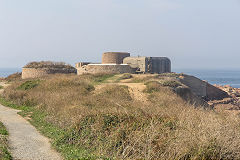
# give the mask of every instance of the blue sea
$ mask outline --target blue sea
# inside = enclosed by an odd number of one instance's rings
[[[210,84],[227,85],[231,85],[231,86],[236,88],[240,88],[240,69],[238,70],[219,70],[221,69],[215,70],[210,70],[204,69],[206,70],[200,69],[173,69],[173,72],[189,74],[189,75],[193,75],[203,80],[205,80],[209,82]],[[18,72],[22,72],[20,68],[0,68],[0,77],[6,77],[11,74]]]
[[[21,69],[19,68],[0,68],[0,77],[6,77],[12,74],[17,72],[21,72]]]

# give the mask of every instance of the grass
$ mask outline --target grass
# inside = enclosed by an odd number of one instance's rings
[[[31,115],[30,118],[31,118],[30,123],[34,126],[44,135],[50,138],[52,143],[53,147],[63,155],[65,159],[69,159],[69,160],[81,158],[82,159],[96,159],[97,157],[93,155],[92,155],[83,147],[78,147],[71,145],[63,143],[61,143],[62,139],[72,134],[72,132],[70,128],[69,130],[63,129],[52,124],[47,121],[46,120],[47,113],[45,112],[32,107],[20,105],[17,105],[10,101],[5,100],[4,98],[0,98],[0,103],[4,105],[15,109],[22,110],[19,114],[24,117]],[[3,129],[0,122],[0,136],[2,132],[3,133],[7,135],[7,131],[6,131],[4,127]]]
[[[10,152],[8,150],[7,139],[8,133],[4,125],[0,122],[0,159],[3,160],[12,160],[12,158]]]
[[[118,80],[122,80],[134,78],[133,77],[131,74],[127,73],[123,74],[118,78]]]
[[[3,89],[4,87],[0,85],[0,89]]]
[[[93,80],[95,84],[100,84],[105,82],[109,79],[113,78],[115,75],[116,74],[97,74],[93,76]]]
[[[20,85],[17,89],[22,90],[27,90],[32,89],[38,86],[40,82],[40,80],[30,80],[32,81],[27,81]]]
[[[143,102],[136,99],[132,96],[128,87],[123,85],[109,85],[96,90],[94,86],[97,84],[105,83],[113,77],[109,75],[88,75],[76,76],[57,75],[41,80],[37,86],[26,90],[17,88],[27,81],[15,81],[5,91],[1,103],[14,108],[23,109],[22,116],[30,116],[30,122],[45,135],[51,138],[53,146],[64,155],[65,159],[160,159],[238,159],[240,156],[240,123],[238,116],[221,114],[210,110],[195,108],[174,93],[169,87],[165,87],[157,81],[149,82],[146,83],[148,91],[144,93],[147,98],[147,102]]]
[[[59,68],[64,69],[62,68],[69,69],[76,69],[70,65],[67,64],[63,62],[58,62],[46,61],[42,61],[40,62],[31,62],[24,66],[26,68]]]

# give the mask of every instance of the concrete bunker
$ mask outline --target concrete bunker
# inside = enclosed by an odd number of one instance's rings
[[[169,58],[165,57],[128,57],[123,60],[124,65],[125,64],[126,64],[130,65],[132,68],[136,68],[136,72],[139,73],[155,73],[159,74],[162,73],[166,73],[171,72],[171,62]]]
[[[79,75],[86,73],[151,73],[151,74],[155,73],[157,74],[171,72],[171,62],[169,58],[165,57],[130,57],[130,53],[124,52],[107,52],[102,54],[102,63],[100,64],[93,64],[88,62],[84,62],[76,63],[76,67]]]

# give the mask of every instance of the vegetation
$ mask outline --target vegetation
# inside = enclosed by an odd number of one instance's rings
[[[12,74],[5,78],[4,80],[9,81],[13,81],[20,80],[22,75],[23,74],[18,72],[13,74]]]
[[[0,159],[3,160],[11,160],[12,158],[8,150],[7,141],[8,132],[7,131],[4,125],[0,122]]]
[[[163,80],[162,85],[165,86],[169,87],[174,88],[178,87],[182,85],[180,82],[176,81],[173,81],[169,80],[171,81],[164,81]]]
[[[3,89],[4,88],[1,84],[0,87],[0,89]]]
[[[58,62],[46,61],[43,61],[39,62],[31,62],[24,66],[24,68],[63,68],[70,69],[74,69],[74,67],[71,67],[73,66],[67,64],[63,62]]]
[[[130,74],[128,73],[124,73],[126,74],[121,75],[118,80],[130,79],[134,77]]]
[[[40,81],[41,80],[30,80],[32,81],[27,81],[21,84],[17,89],[22,90],[27,90],[32,89],[39,85]]]
[[[158,92],[159,91],[163,88],[161,83],[160,83],[157,81],[150,81],[146,83],[145,82],[146,88],[144,91],[148,93]]]
[[[168,86],[176,86],[174,81],[164,86],[156,77],[155,79],[145,78],[146,89],[144,95],[148,101],[142,101],[133,96],[130,88],[124,85],[113,84],[103,85],[102,83],[113,77],[109,75],[84,75],[80,76],[68,75],[55,75],[41,80],[37,84],[29,89],[21,86],[31,86],[36,82],[16,81],[4,91],[2,102],[6,105],[23,110],[22,116],[31,115],[31,123],[37,127],[42,133],[51,138],[54,147],[64,155],[66,159],[132,159],[239,159],[240,155],[240,122],[238,116],[231,115],[231,116],[204,109],[197,109],[175,94]]]

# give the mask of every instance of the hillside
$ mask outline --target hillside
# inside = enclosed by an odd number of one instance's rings
[[[0,100],[4,103],[10,105],[8,101],[13,102],[19,106],[11,105],[11,106],[23,109],[22,115],[38,128],[42,133],[53,139],[51,140],[56,149],[64,155],[66,159],[76,159],[80,158],[93,159],[101,158],[132,159],[238,159],[240,156],[240,144],[239,117],[236,115],[230,115],[223,112],[217,112],[207,103],[207,99],[203,99],[195,93],[196,90],[187,86],[184,80],[187,76],[182,74],[138,75],[122,74],[120,75],[54,75],[43,79],[17,80],[13,81],[10,86],[5,89],[3,96],[5,100]],[[224,97],[226,92],[216,92]],[[209,99],[212,92],[205,92]],[[204,85],[208,85],[202,81]]]

